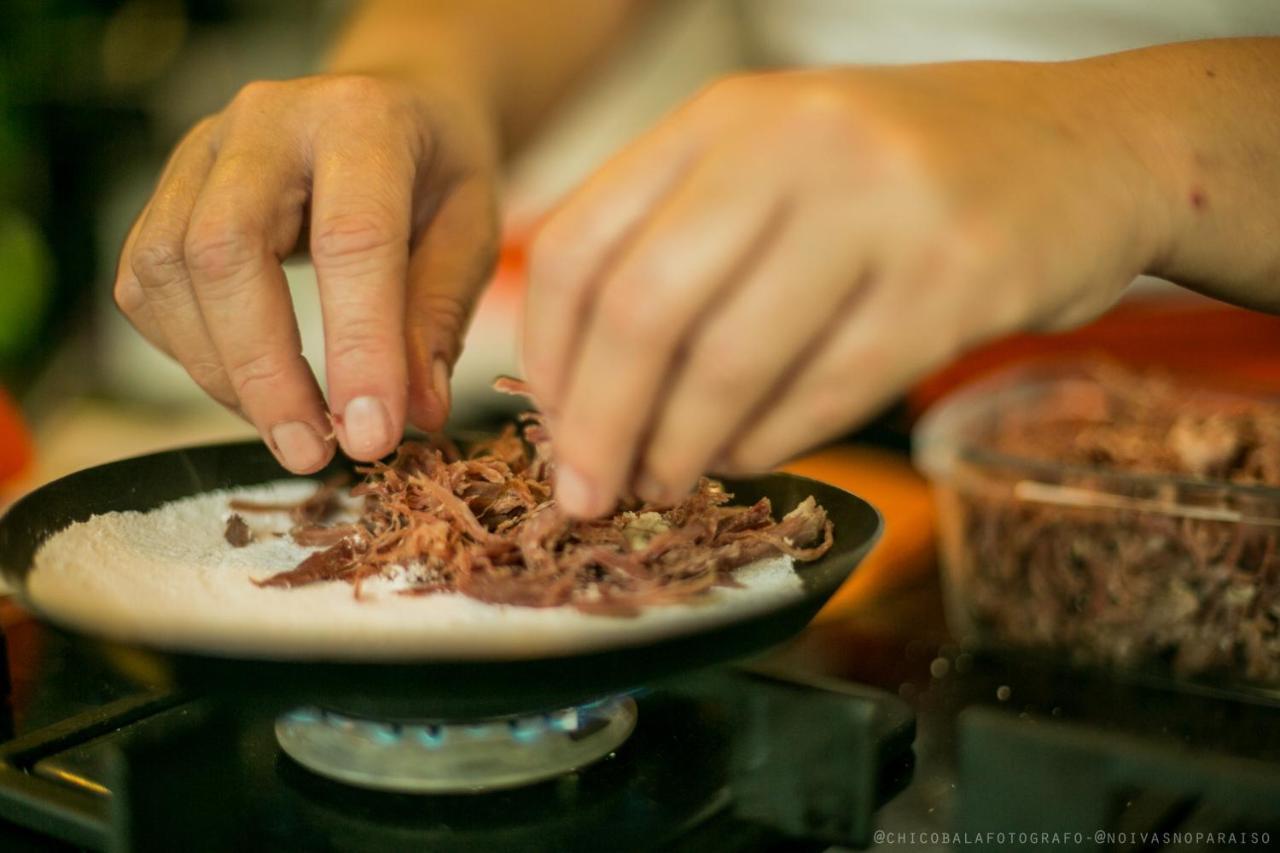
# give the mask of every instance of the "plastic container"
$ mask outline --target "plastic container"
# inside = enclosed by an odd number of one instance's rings
[[[978,645],[1050,650],[1085,665],[1152,668],[1179,676],[1280,686],[1280,404],[1271,399],[1193,389],[1109,365],[1024,366],[953,393],[933,407],[914,431],[915,461],[932,481],[939,515],[940,545],[950,627],[961,640]]]

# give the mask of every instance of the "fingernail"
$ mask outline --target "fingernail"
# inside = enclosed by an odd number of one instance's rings
[[[379,399],[369,396],[362,396],[351,400],[344,409],[343,424],[346,440],[346,448],[348,452],[359,456],[386,452],[393,440],[389,415],[386,408]]]
[[[571,515],[581,516],[590,515],[594,508],[594,494],[589,482],[571,467],[562,466],[557,469],[555,480],[555,494],[563,509]]]
[[[636,495],[645,501],[652,503],[663,503],[666,495],[666,488],[649,474],[642,474],[636,482]]]
[[[441,407],[442,417],[447,416],[450,406],[450,378],[448,365],[442,357],[435,357],[432,368],[433,376],[433,391]]]
[[[287,468],[299,472],[310,471],[322,465],[328,457],[329,449],[315,430],[305,423],[297,421],[279,423],[270,430],[271,440],[280,459]]]

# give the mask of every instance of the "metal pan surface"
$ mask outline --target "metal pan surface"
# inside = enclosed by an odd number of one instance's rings
[[[146,681],[209,691],[229,690],[253,699],[265,710],[308,702],[386,717],[472,718],[559,707],[640,685],[660,677],[761,652],[798,632],[845,580],[878,539],[882,523],[876,510],[857,496],[818,481],[784,474],[725,480],[726,488],[743,504],[768,496],[778,513],[785,513],[811,494],[826,508],[834,523],[835,545],[821,560],[795,566],[801,587],[795,596],[767,608],[710,621],[684,620],[666,634],[638,633],[632,642],[615,630],[611,643],[551,646],[545,654],[514,654],[500,647],[442,657],[439,649],[394,647],[386,654],[366,643],[357,654],[304,654],[293,648],[200,648],[166,641],[164,636],[138,636],[60,617],[57,607],[32,602],[27,583],[36,551],[47,539],[75,522],[112,511],[144,511],[199,493],[281,480],[282,470],[259,441],[178,449],[120,461],[74,473],[22,497],[0,520],[0,570],[19,600],[54,627]],[[318,477],[342,471],[349,463],[337,461]]]

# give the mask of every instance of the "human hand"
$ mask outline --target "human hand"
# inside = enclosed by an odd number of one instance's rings
[[[178,145],[122,249],[114,292],[119,309],[150,342],[177,360],[206,392],[253,423],[284,466],[297,473],[315,472],[333,456],[332,432],[350,457],[371,461],[391,451],[401,438],[406,418],[426,429],[440,429],[449,409],[449,376],[474,299],[488,274],[496,248],[496,141],[491,118],[461,91],[409,85],[387,76],[326,75],[245,86],[223,111],[200,122]],[[309,248],[317,272],[325,329],[328,407],[305,359],[280,262],[297,248]]]
[[[1106,308],[1160,250],[1162,213],[1148,176],[1118,127],[1093,117],[1082,87],[1065,67],[972,62],[952,65],[775,73],[729,78],[709,88],[591,177],[548,221],[533,244],[524,346],[525,374],[549,418],[558,466],[558,496],[571,514],[603,514],[628,487],[649,501],[670,501],[691,487],[705,469],[734,473],[766,469],[857,424],[929,370],[976,343],[1012,330],[1077,324]]]

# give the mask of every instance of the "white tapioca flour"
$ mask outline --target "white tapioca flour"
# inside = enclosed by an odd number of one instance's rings
[[[397,596],[397,578],[367,579],[357,600],[350,585],[340,581],[293,588],[261,588],[250,582],[292,568],[312,551],[272,533],[289,529],[287,513],[243,513],[256,535],[253,543],[237,549],[223,537],[231,498],[285,503],[306,498],[315,488],[313,481],[291,480],[253,487],[205,493],[169,503],[149,512],[115,512],[98,515],[55,534],[38,550],[28,582],[28,596],[39,610],[62,624],[96,635],[162,647],[241,656],[311,659],[466,659],[539,657],[634,644],[739,618],[800,598],[802,586],[788,556],[759,561],[734,573],[744,588],[718,588],[698,603],[651,607],[635,618],[588,615],[569,607],[539,608],[487,604],[456,594]]]

